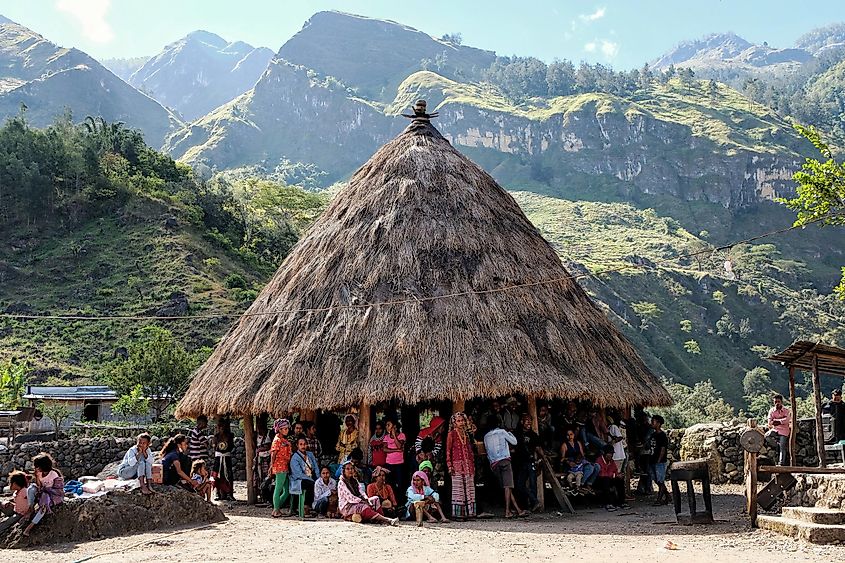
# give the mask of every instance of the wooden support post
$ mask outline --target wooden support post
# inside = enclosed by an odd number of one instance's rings
[[[795,370],[794,366],[789,366],[789,381],[790,403],[791,416],[789,445],[790,451],[790,462],[792,466],[797,465],[797,439],[798,427],[797,404],[795,385]]]
[[[816,443],[819,460],[819,467],[826,468],[826,458],[824,444],[824,435],[822,421],[822,409],[821,394],[818,365],[818,357],[815,353],[813,356],[813,373],[812,377],[813,385],[815,408],[816,434]]]
[[[304,409],[300,411],[300,420],[305,421],[316,422],[316,411],[309,409]]]
[[[465,410],[465,402],[462,398],[461,400],[457,400],[453,401],[453,407],[452,412],[453,414],[457,412],[464,412]]]
[[[757,453],[745,452],[746,474],[746,494],[747,512],[750,518],[752,528],[757,528],[757,510],[758,506],[757,497],[758,480],[757,471]]]
[[[255,504],[257,499],[253,474],[253,465],[255,457],[256,445],[256,441],[254,427],[254,416],[250,414],[243,417],[244,439],[245,443],[247,495],[247,500],[248,504]]]
[[[529,396],[527,400],[528,402],[528,413],[531,418],[532,429],[535,433],[539,433],[539,428],[538,411],[535,396]],[[540,511],[545,510],[545,489],[544,472],[540,470],[536,473],[537,485],[537,497]]]
[[[359,444],[361,449],[364,454],[364,460],[366,461],[368,457],[369,440],[372,434],[372,410],[369,404],[365,400],[361,405],[359,415],[358,427],[359,437]]]

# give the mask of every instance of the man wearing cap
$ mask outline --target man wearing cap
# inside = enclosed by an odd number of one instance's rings
[[[833,390],[831,400],[823,407],[822,412],[830,415],[832,419],[833,444],[845,439],[845,402],[842,401],[842,391],[840,387]]]

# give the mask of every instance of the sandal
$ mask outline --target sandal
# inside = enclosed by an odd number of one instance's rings
[[[510,513],[506,513],[504,516],[505,519],[510,519],[514,518],[514,514]]]
[[[530,516],[531,513],[527,510],[523,510],[518,513],[518,517],[522,518]]]

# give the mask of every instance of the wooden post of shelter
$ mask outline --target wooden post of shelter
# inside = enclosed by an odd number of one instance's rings
[[[531,418],[532,429],[535,433],[539,433],[538,409],[537,408],[536,397],[532,395],[528,397],[527,402],[528,413]],[[545,509],[544,495],[545,491],[544,473],[541,468],[537,473],[536,477],[537,481],[537,497],[541,512]]]
[[[359,438],[359,444],[361,449],[364,454],[364,459],[367,459],[369,440],[372,434],[372,408],[366,400],[361,403],[359,414],[358,426]]]
[[[822,420],[822,408],[820,382],[818,364],[818,355],[814,352],[812,361],[813,369],[812,375],[815,409],[816,437],[816,443],[819,460],[819,467],[826,468],[826,459],[824,443],[824,434]]]
[[[453,414],[457,412],[464,412],[465,408],[465,401],[462,399],[458,400],[453,401],[453,405],[452,412]]]
[[[790,404],[791,415],[789,444],[790,454],[790,464],[794,466],[797,465],[797,439],[798,427],[797,404],[795,385],[795,370],[794,366],[789,366],[789,382]]]
[[[243,417],[243,423],[245,447],[245,457],[247,492],[247,500],[248,504],[255,504],[257,499],[253,474],[253,464],[255,456],[256,444],[254,426],[254,419],[252,414],[248,414]]]

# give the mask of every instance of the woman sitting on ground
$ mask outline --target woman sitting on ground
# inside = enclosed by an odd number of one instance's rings
[[[347,462],[342,469],[342,475],[338,484],[339,511],[343,517],[354,522],[373,522],[383,524],[398,525],[398,518],[387,518],[382,514],[377,497],[368,498],[355,476],[355,468],[351,462]]]
[[[153,490],[148,486],[152,479],[153,454],[150,447],[151,438],[149,434],[145,432],[138,435],[136,445],[132,446],[126,453],[117,470],[117,474],[120,479],[128,480],[137,478],[140,484],[140,489],[143,494],[152,494]]]
[[[590,487],[598,475],[598,468],[597,464],[590,463],[585,457],[583,444],[575,438],[575,430],[568,430],[566,439],[561,446],[561,457],[563,468],[567,473],[567,482],[580,492],[587,493],[593,493]]]
[[[64,496],[64,478],[56,468],[55,462],[49,454],[42,452],[32,459],[35,476],[35,503],[38,507],[29,524],[22,534],[28,537],[33,527],[39,523],[45,515],[51,513],[53,508],[63,502]]]
[[[335,518],[337,510],[337,483],[331,476],[331,472],[328,466],[324,466],[320,472],[320,478],[315,481],[314,488],[314,496],[313,511],[329,518]]]
[[[422,471],[418,471],[413,474],[411,486],[407,490],[406,518],[410,519],[415,516],[418,527],[422,525],[424,517],[431,521],[437,521],[432,512],[439,514],[441,524],[450,522],[445,516],[439,502],[439,495],[430,487],[427,474]]]
[[[179,485],[190,490],[194,490],[193,482],[187,473],[191,467],[191,462],[186,453],[188,446],[188,442],[185,434],[179,434],[168,439],[161,451],[162,475],[162,484],[174,486]]]
[[[381,507],[384,514],[389,517],[393,517],[397,515],[397,500],[395,494],[391,485],[387,483],[387,477],[390,472],[383,467],[379,466],[374,469],[372,474],[373,480],[367,487],[367,497],[379,497]]]
[[[317,460],[312,452],[308,450],[308,443],[307,439],[304,435],[297,438],[297,451],[293,455],[290,462],[290,495],[305,495],[304,502],[304,517],[311,517],[316,516],[312,512],[312,506],[314,499],[314,489],[315,485],[314,481],[317,476],[318,466]]]

